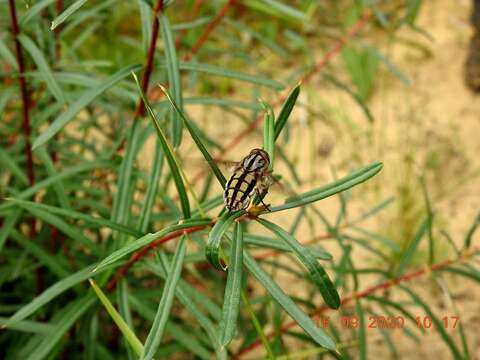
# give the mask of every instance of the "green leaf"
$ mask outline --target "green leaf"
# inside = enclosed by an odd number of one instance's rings
[[[48,303],[67,290],[91,277],[91,273],[95,265],[91,265],[81,270],[66,277],[55,283],[27,304],[19,309],[13,316],[9,318],[7,322],[3,324],[2,328],[10,327],[25,319],[34,313],[43,306]]]
[[[453,355],[454,359],[459,360],[465,359],[461,355],[451,336],[446,332],[443,322],[437,318],[430,308],[420,297],[407,287],[403,285],[397,285],[402,289],[410,295],[413,300],[418,306],[422,307],[425,312],[431,319],[435,327],[449,348]]]
[[[103,292],[97,285],[93,279],[89,279],[90,284],[98,297],[110,316],[124,336],[126,340],[138,356],[142,356],[141,355],[144,349],[142,344],[135,334],[130,328]]]
[[[298,23],[303,23],[309,19],[306,14],[294,8],[279,1],[275,0],[247,0],[245,4],[249,7],[251,7],[256,10],[261,11],[267,14],[275,16],[286,20],[300,22]]]
[[[170,103],[183,121],[185,126],[191,135],[198,148],[201,152],[222,187],[225,188],[226,180],[223,174],[201,140],[200,136],[197,132],[196,128],[192,125],[185,115],[181,109],[174,100],[169,93],[166,88],[161,85],[158,85],[167,98]]]
[[[173,98],[182,111],[183,106],[182,87],[178,63],[175,46],[175,42],[172,36],[168,17],[162,13],[158,18],[160,26],[162,37],[164,41],[165,51],[165,56],[167,68],[167,73],[168,81],[172,90]],[[178,113],[172,110],[172,141],[174,149],[180,145],[182,136],[182,122]]]
[[[263,142],[263,149],[268,153],[270,160],[270,165],[269,169],[273,169],[274,155],[275,145],[274,130],[275,118],[274,114],[273,109],[270,105],[261,101],[262,106],[266,112],[264,121]]]
[[[365,360],[368,358],[367,355],[367,343],[366,330],[367,328],[365,318],[365,314],[360,302],[361,300],[360,299],[356,299],[355,304],[356,313],[359,319],[359,330],[358,334],[359,350],[359,359],[361,360]]]
[[[257,221],[287,243],[295,253],[296,253],[300,260],[309,272],[313,281],[319,290],[326,304],[330,307],[336,309],[340,306],[340,299],[334,285],[331,281],[326,272],[315,257],[294,238],[294,237],[277,225],[266,220],[257,217]]]
[[[18,39],[24,48],[25,48],[32,58],[37,66],[49,90],[59,103],[65,105],[66,101],[64,93],[57,82],[51,70],[49,65],[42,52],[36,45],[28,36],[24,34],[19,34]]]
[[[23,332],[30,333],[45,334],[53,330],[53,326],[47,323],[41,322],[24,320],[17,323],[9,327],[9,330],[13,330]],[[8,319],[0,316],[0,329],[6,323]]]
[[[65,334],[84,313],[92,306],[95,300],[91,293],[81,298],[75,300],[64,307],[56,314],[52,329],[44,336],[42,341],[36,346],[34,351],[27,358],[27,360],[40,360],[46,358],[50,352],[62,339]]]
[[[216,269],[225,271],[226,267],[222,263],[220,260],[220,247],[221,241],[225,233],[235,219],[245,212],[241,210],[236,212],[225,212],[218,220],[210,232],[205,250],[205,255],[210,264],[216,268]]]
[[[428,216],[422,223],[416,233],[413,239],[410,240],[406,249],[402,253],[398,266],[396,274],[399,275],[403,274],[407,268],[410,264],[415,254],[421,239],[427,230],[428,224]]]
[[[16,161],[12,159],[10,155],[2,148],[0,148],[0,163],[2,166],[4,171],[7,170],[19,180],[23,185],[27,186],[29,185],[29,181],[23,170],[19,167]]]
[[[65,217],[82,220],[90,224],[95,225],[100,227],[104,227],[121,232],[125,234],[140,237],[142,233],[130,227],[124,226],[103,218],[101,217],[93,216],[83,213],[72,210],[64,209],[40,203],[15,199],[9,199],[7,200],[16,203],[23,208],[32,208],[37,209],[41,212],[45,212],[58,215],[61,215]]]
[[[108,89],[116,84],[130,73],[139,69],[140,65],[130,65],[120,70],[100,84],[84,92],[74,103],[70,105],[68,109],[55,119],[50,126],[35,139],[32,145],[32,150],[42,145],[48,141],[70,121],[83,109],[104,92]]]
[[[220,341],[221,345],[226,347],[234,338],[237,325],[237,320],[240,308],[240,295],[242,287],[243,259],[243,230],[241,224],[235,221],[234,234],[229,261],[227,280],[224,295],[224,300],[222,310],[222,319],[220,323]]]
[[[324,186],[286,200],[285,204],[271,208],[266,214],[306,205],[313,202],[318,201],[353,187],[367,180],[377,174],[382,169],[383,165],[381,162],[375,162],[367,166],[357,170],[346,176],[336,181]]]
[[[12,230],[17,222],[20,218],[22,213],[22,209],[15,209],[9,213],[3,221],[2,225],[0,229],[0,254],[5,242],[9,235],[11,230]]]
[[[193,220],[179,224],[167,226],[167,227],[155,233],[151,233],[144,236],[129,243],[117,250],[112,253],[99,263],[98,266],[93,270],[96,272],[102,270],[107,266],[114,263],[125,256],[143,247],[148,245],[152,242],[168,235],[176,231],[194,227],[206,227],[212,222],[208,219],[201,220]]]
[[[154,126],[157,131],[158,137],[161,143],[163,151],[167,159],[179,196],[182,208],[183,215],[185,219],[190,218],[190,206],[184,183],[182,178],[179,164],[175,157],[174,152],[169,143],[154,112],[151,107],[149,102],[141,88],[136,75],[132,72],[139,92]]]
[[[464,243],[464,248],[466,249],[470,248],[473,236],[477,228],[480,224],[480,213],[478,213],[475,220],[469,229],[466,235]]]
[[[60,25],[70,16],[77,11],[80,7],[84,5],[88,0],[77,0],[72,4],[64,11],[52,21],[51,25],[50,30],[53,30]]]
[[[151,328],[145,343],[145,347],[141,359],[148,360],[153,359],[162,339],[166,324],[169,318],[177,285],[180,277],[186,250],[186,236],[182,236],[176,248],[175,253],[165,284],[155,317]]]
[[[204,73],[212,75],[234,79],[250,83],[265,86],[277,90],[284,90],[284,85],[276,81],[256,75],[251,75],[231,70],[208,64],[204,64],[191,62],[180,62],[179,65],[180,70],[184,70],[188,71]]]
[[[275,123],[274,136],[274,140],[277,140],[287,121],[294,107],[300,92],[300,83],[294,87],[287,97],[284,103]]]
[[[317,327],[313,322],[292,300],[273,280],[245,250],[244,252],[244,264],[248,269],[260,282],[271,295],[298,324],[301,327],[320,345],[326,348],[334,351],[336,347],[335,343],[323,329]]]

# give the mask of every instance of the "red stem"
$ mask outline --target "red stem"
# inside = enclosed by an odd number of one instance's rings
[[[189,53],[185,56],[184,60],[189,61],[193,55],[197,53],[206,41],[211,33],[214,29],[221,21],[228,11],[231,6],[237,1],[235,0],[228,0],[221,9],[212,21],[208,25],[207,27],[201,35],[193,46]]]
[[[141,86],[144,93],[147,94],[150,79],[153,68],[153,63],[156,45],[158,37],[159,25],[158,15],[163,11],[163,0],[157,0],[156,4],[153,10],[153,19],[151,36],[149,48],[147,54],[147,60],[144,69],[143,78],[142,76]],[[141,98],[138,101],[135,113],[135,117],[145,115],[145,107],[143,102]]]
[[[395,279],[392,279],[371,287],[365,289],[361,291],[352,293],[342,299],[341,304],[344,305],[356,299],[362,298],[379,291],[387,289],[421,276],[432,271],[437,271],[448,267],[457,263],[459,263],[471,257],[473,252],[462,255],[458,259],[448,260],[427,267],[427,266],[403,275]],[[247,353],[254,349],[262,344],[261,340],[257,340],[250,345],[242,349],[232,358],[234,359],[239,359]],[[267,338],[271,338],[274,336],[278,336],[279,333],[284,333],[288,330],[298,325],[294,320],[281,327],[279,332],[271,332],[267,334]],[[314,318],[319,316],[325,312],[332,309],[324,305],[310,313],[310,317]]]
[[[22,49],[17,37],[20,33],[14,0],[9,0],[9,4],[12,27],[12,35],[15,45],[16,58],[18,67],[19,76],[18,76],[22,102],[22,127],[25,137],[25,150],[27,165],[27,174],[30,187],[35,183],[34,174],[33,158],[30,141],[31,131],[29,113],[30,100],[26,82],[24,75],[25,70]]]

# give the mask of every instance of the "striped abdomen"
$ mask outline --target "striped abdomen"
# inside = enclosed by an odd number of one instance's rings
[[[229,211],[235,211],[247,208],[253,195],[257,181],[257,176],[255,172],[246,172],[241,168],[236,170],[226,184],[226,188],[224,194],[224,199],[225,205]]]

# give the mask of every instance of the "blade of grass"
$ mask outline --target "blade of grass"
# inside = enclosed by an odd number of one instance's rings
[[[12,230],[17,222],[21,217],[22,211],[21,209],[15,209],[9,213],[3,221],[2,225],[0,229],[0,254],[1,252],[5,242],[9,235],[11,230]]]
[[[83,213],[72,210],[69,210],[61,208],[40,203],[15,199],[6,199],[9,201],[17,203],[20,207],[25,208],[29,207],[30,208],[38,209],[38,211],[59,215],[70,218],[75,219],[79,219],[84,221],[92,225],[100,227],[104,227],[121,232],[128,235],[139,237],[141,237],[142,233],[130,227],[118,224],[109,220],[105,219],[101,217],[93,216]]]
[[[294,107],[300,92],[300,84],[299,84],[293,88],[287,97],[283,105],[275,123],[274,130],[274,141],[277,140],[287,121]]]
[[[92,293],[85,296],[74,301],[59,311],[56,315],[56,320],[51,331],[44,336],[42,341],[36,346],[34,351],[27,357],[27,360],[41,360],[47,357],[52,349],[56,346],[65,334],[84,313],[94,304],[95,300]]]
[[[286,200],[285,204],[270,208],[270,211],[264,214],[268,214],[305,205],[325,198],[346,190],[367,180],[377,174],[382,169],[383,164],[379,162],[375,162],[371,164],[353,172],[350,174],[336,181],[324,186]]]
[[[271,295],[284,309],[318,344],[328,349],[335,351],[336,347],[335,343],[327,334],[323,329],[317,327],[313,322],[272,279],[245,250],[244,253],[244,264],[248,269],[259,281]]]
[[[168,320],[178,282],[180,278],[183,262],[185,256],[187,236],[182,236],[177,246],[165,284],[154,321],[146,340],[144,350],[141,359],[148,360],[153,359],[162,339],[166,324]]]
[[[184,114],[181,108],[179,107],[166,88],[159,84],[158,85],[167,98],[170,103],[181,118],[185,126],[189,132],[197,146],[200,151],[209,165],[220,184],[224,189],[226,182],[226,180],[223,174],[201,140],[200,136],[197,132],[196,129],[190,122]]]
[[[309,272],[313,281],[319,290],[324,300],[329,307],[336,309],[340,306],[340,299],[334,285],[331,281],[326,272],[315,257],[294,238],[287,232],[277,225],[261,218],[257,218],[257,221],[281,239],[294,251],[302,263]]]
[[[52,21],[50,28],[50,30],[55,30],[55,28],[62,24],[67,18],[76,12],[79,8],[85,4],[88,0],[78,0],[73,3],[64,11]]]
[[[159,17],[160,30],[164,41],[166,65],[167,65],[167,75],[168,81],[172,90],[174,100],[178,105],[181,111],[183,107],[182,87],[177,56],[176,54],[175,43],[171,31],[168,17],[162,13]],[[180,145],[182,136],[182,122],[178,113],[174,111],[171,112],[172,128],[172,142],[174,149]]]
[[[263,142],[263,148],[268,154],[270,158],[270,164],[269,169],[271,170],[273,169],[274,155],[275,146],[274,143],[275,141],[274,134],[275,114],[274,116],[273,108],[268,104],[262,101],[260,102],[266,113],[264,121]]]
[[[195,227],[207,226],[212,222],[208,219],[204,219],[202,220],[193,220],[186,222],[181,223],[168,226],[161,230],[155,233],[151,233],[144,236],[129,243],[118,249],[101,261],[93,271],[96,272],[102,270],[107,266],[116,262],[125,256],[147,245],[156,240],[176,231],[181,230],[188,228]]]
[[[358,343],[359,347],[359,359],[362,360],[366,360],[367,358],[367,346],[366,327],[365,316],[364,311],[360,303],[360,299],[355,300],[355,305],[356,313],[359,319]]]
[[[18,165],[16,161],[12,159],[10,155],[2,148],[0,148],[0,163],[3,167],[3,171],[7,170],[19,180],[24,186],[28,186],[29,184],[28,179],[26,175],[23,171]]]
[[[151,107],[149,102],[141,88],[136,75],[132,73],[136,83],[137,87],[145,106],[154,126],[157,131],[158,137],[162,146],[162,149],[165,155],[171,171],[179,196],[182,208],[183,215],[185,219],[190,218],[190,206],[184,183],[181,174],[181,170],[179,169],[179,165],[175,157],[174,152],[169,143],[164,133],[156,116]]]
[[[55,283],[27,304],[19,309],[15,314],[10,317],[7,322],[2,325],[1,328],[7,328],[25,319],[34,313],[43,306],[48,303],[67,290],[91,277],[91,273],[95,265],[91,265],[64,278]]]
[[[83,109],[104,92],[113,86],[133,71],[137,71],[140,67],[139,65],[130,65],[120,70],[110,77],[108,78],[99,85],[85,91],[74,103],[70,105],[68,109],[57,117],[48,128],[39,135],[33,142],[32,149],[35,149],[48,141],[70,121]]]
[[[235,221],[234,234],[229,261],[227,280],[224,295],[224,300],[222,310],[222,318],[220,324],[220,345],[226,347],[233,340],[237,326],[237,320],[240,308],[240,294],[242,287],[243,259],[243,230],[241,224]]]
[[[30,55],[38,68],[49,90],[59,103],[65,105],[67,102],[63,92],[56,80],[49,65],[42,52],[32,40],[28,36],[24,34],[20,34],[18,38],[20,42]]]
[[[221,241],[225,233],[233,222],[235,218],[239,217],[244,211],[243,210],[232,213],[226,211],[218,220],[210,232],[205,249],[205,254],[206,258],[210,264],[214,267],[219,270],[225,271],[227,268],[220,260],[220,247]]]
[[[127,324],[103,292],[97,285],[94,280],[90,279],[89,278],[89,282],[98,297],[110,316],[124,336],[126,340],[138,356],[142,356],[141,355],[144,349],[142,344],[133,331],[129,328]]]
[[[427,230],[429,220],[427,216],[421,224],[416,233],[413,239],[410,240],[406,249],[402,253],[402,255],[399,261],[398,267],[396,272],[397,276],[402,275],[410,264],[415,254],[421,239]]]

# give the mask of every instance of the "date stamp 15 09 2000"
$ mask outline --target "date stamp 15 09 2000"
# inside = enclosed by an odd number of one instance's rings
[[[368,316],[365,320],[365,329],[402,329],[405,325],[405,316]],[[360,318],[356,315],[351,315],[347,316],[341,316],[339,320],[342,328],[355,329],[361,326]],[[430,316],[415,316],[414,319],[418,328],[427,329],[434,328],[434,322]],[[445,329],[456,329],[460,317],[451,315],[439,318],[439,320]],[[330,325],[332,320],[328,317],[322,317],[318,319],[317,324],[319,327],[328,328]]]

